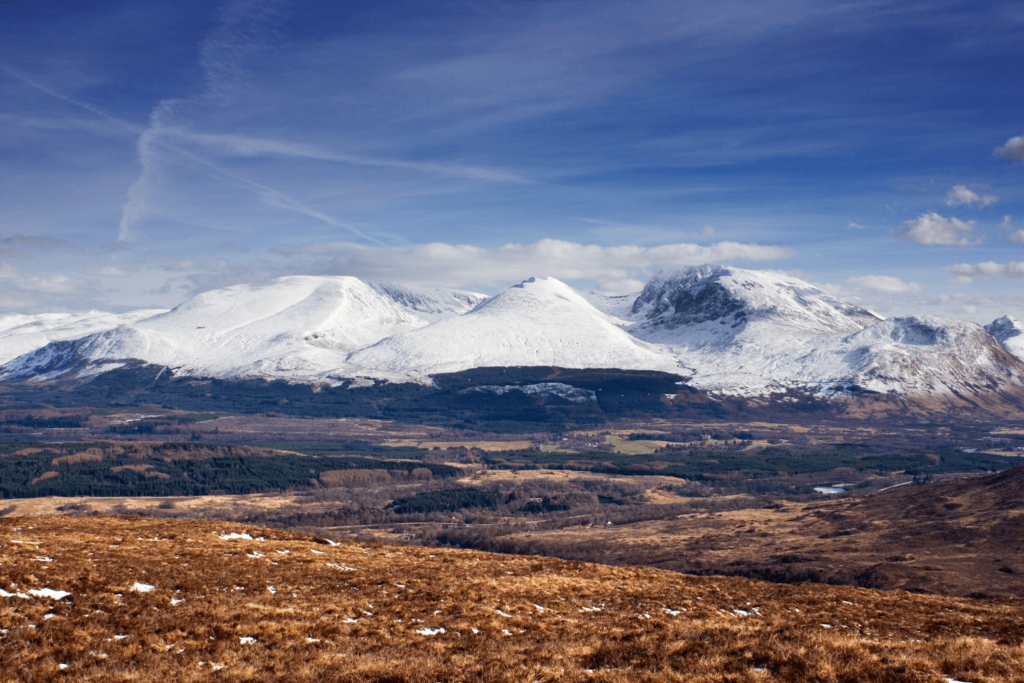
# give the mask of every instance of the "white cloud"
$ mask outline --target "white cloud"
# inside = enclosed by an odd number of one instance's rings
[[[103,276],[114,277],[119,277],[125,275],[125,271],[119,267],[113,266],[107,266],[99,270],[99,274]]]
[[[294,264],[303,271],[352,275],[359,277],[458,288],[487,287],[503,287],[531,276],[544,277],[550,276],[564,280],[592,280],[602,292],[623,293],[636,291],[642,287],[641,278],[662,267],[730,262],[740,260],[775,260],[792,256],[795,252],[789,248],[723,241],[709,246],[685,243],[646,247],[632,245],[608,246],[588,245],[553,239],[543,239],[533,244],[509,244],[494,248],[436,243],[406,247],[383,248],[346,242],[276,247],[273,251],[283,255],[308,258],[304,263]]]
[[[1007,159],[1015,159],[1024,161],[1024,136],[1017,136],[1009,139],[1004,146],[995,149],[994,154],[999,157]]]
[[[961,275],[956,277],[949,280],[948,282],[955,285],[968,285],[973,283],[973,278],[969,276],[965,275]]]
[[[24,290],[38,292],[48,294],[65,294],[74,292],[85,284],[84,281],[66,275],[58,274],[52,274],[43,276],[30,276],[19,279],[19,287]]]
[[[988,206],[997,202],[998,198],[992,195],[980,196],[965,185],[955,185],[946,196],[945,203],[950,206],[978,204],[982,207]]]
[[[861,230],[866,229],[866,226],[857,223],[853,221],[849,221],[847,225],[848,229],[856,229]]]
[[[698,232],[699,235],[704,236],[712,236],[716,234],[716,230],[713,226],[709,225],[704,225]]]
[[[945,268],[946,271],[959,275],[970,276],[981,276],[988,277],[995,276],[1018,277],[1024,277],[1024,261],[1014,262],[1010,262],[1003,264],[990,261],[976,264],[958,264]]]
[[[1012,215],[1004,215],[1003,220],[1000,227],[1006,229],[1010,229],[1012,226]]]
[[[845,282],[846,285],[878,292],[900,293],[901,292],[918,292],[922,290],[922,285],[915,282],[906,282],[898,278],[890,276],[874,275],[867,275],[849,278]]]
[[[965,235],[973,230],[975,221],[963,221],[954,217],[946,218],[934,212],[929,212],[923,214],[916,219],[906,221],[903,229],[895,233],[906,237],[920,244],[937,245],[971,246],[980,242],[980,240],[972,241]]]
[[[1014,242],[1024,244],[1024,228],[1013,233],[1009,237],[1009,239]]]

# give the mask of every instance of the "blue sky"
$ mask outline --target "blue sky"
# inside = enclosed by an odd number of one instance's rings
[[[492,292],[530,276],[551,276],[616,294],[637,289],[657,268],[711,262],[788,272],[886,315],[933,313],[986,322],[1007,313],[1024,318],[1024,10],[1020,2],[384,2],[69,2],[0,0],[0,312],[170,306],[203,289],[295,273],[353,275]]]

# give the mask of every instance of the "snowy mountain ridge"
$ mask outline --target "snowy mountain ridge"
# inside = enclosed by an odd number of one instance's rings
[[[352,277],[290,276],[263,283],[232,286],[203,293],[169,311],[143,311],[120,315],[93,313],[76,316],[0,316],[0,380],[41,381],[89,376],[132,362],[165,366],[178,376],[281,379],[293,382],[339,384],[349,379],[430,382],[432,375],[490,366],[546,366],[664,371],[684,376],[697,389],[742,396],[763,396],[795,389],[828,397],[871,394],[926,396],[947,402],[994,392],[1024,397],[1024,365],[1021,361],[1022,326],[1011,318],[1001,318],[985,329],[972,323],[925,315],[884,320],[796,278],[769,272],[708,265],[660,272],[635,296],[611,297],[580,291],[555,279],[529,279],[492,297],[466,292],[415,288],[393,283],[368,283]]]

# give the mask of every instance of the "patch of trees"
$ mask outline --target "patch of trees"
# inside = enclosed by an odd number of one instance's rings
[[[79,415],[72,415],[68,416],[44,417],[32,416],[28,416],[20,418],[9,418],[0,423],[0,430],[11,426],[24,427],[36,429],[59,429],[80,428],[88,426],[88,420]]]
[[[206,446],[188,443],[146,444],[20,444],[2,443],[0,450],[6,457],[0,457],[0,498],[21,498],[51,496],[166,496],[205,495],[213,493],[244,494],[301,487],[320,486],[318,479],[323,472],[378,470],[413,481],[426,477],[441,479],[458,476],[458,468],[442,464],[354,457],[312,457],[289,454],[266,455],[266,451],[248,446]]]
[[[561,430],[566,427],[595,426],[617,418],[657,415],[670,417],[676,409],[664,399],[664,394],[685,391],[682,377],[667,373],[610,369],[579,370],[549,367],[485,368],[434,376],[435,386],[379,382],[372,386],[352,388],[351,383],[314,390],[310,386],[279,381],[206,379],[174,376],[172,372],[152,366],[136,366],[107,372],[70,388],[67,384],[34,385],[7,383],[7,395],[12,402],[30,399],[56,407],[157,405],[194,412],[250,414],[275,414],[333,418],[358,417],[442,425],[452,428],[502,433]],[[499,394],[487,391],[466,391],[476,386],[533,384],[540,382],[558,382],[595,392],[596,401],[573,402],[553,394],[531,394],[515,391]],[[130,434],[161,433],[160,423],[115,426],[112,432]]]
[[[877,452],[870,449],[841,447],[829,449],[799,451],[786,448],[772,447],[757,451],[704,449],[696,445],[690,449],[663,449],[648,455],[629,455],[597,451],[586,453],[566,453],[531,450],[504,451],[483,453],[481,458],[491,466],[506,469],[537,467],[581,470],[622,475],[664,475],[700,481],[736,477],[761,478],[829,471],[839,468],[849,468],[855,471],[904,472],[910,475],[958,472],[1000,471],[1016,465],[1015,458],[981,453],[968,453],[949,447],[929,451]]]
[[[397,499],[385,507],[398,514],[405,514],[455,511],[464,509],[485,508],[493,510],[497,509],[498,499],[493,492],[472,488],[460,488],[418,493],[413,496]]]

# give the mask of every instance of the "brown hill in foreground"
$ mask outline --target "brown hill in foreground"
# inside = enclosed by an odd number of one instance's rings
[[[573,527],[552,531],[521,532],[476,545],[485,549],[549,554],[572,559],[592,559],[615,564],[640,564],[690,573],[736,575],[785,582],[810,581],[971,597],[1024,596],[1024,466],[996,474],[962,478],[919,486],[902,486],[870,495],[807,504],[778,502],[766,509],[743,509],[729,512],[689,514],[670,519],[617,526]]]
[[[0,658],[4,680],[329,681],[934,681],[1024,680],[1024,605],[1018,600],[983,601],[818,585],[776,585],[738,578],[691,577],[648,568],[610,567],[550,559],[343,542],[336,546],[310,536],[221,522],[170,521],[121,517],[0,518]]]

